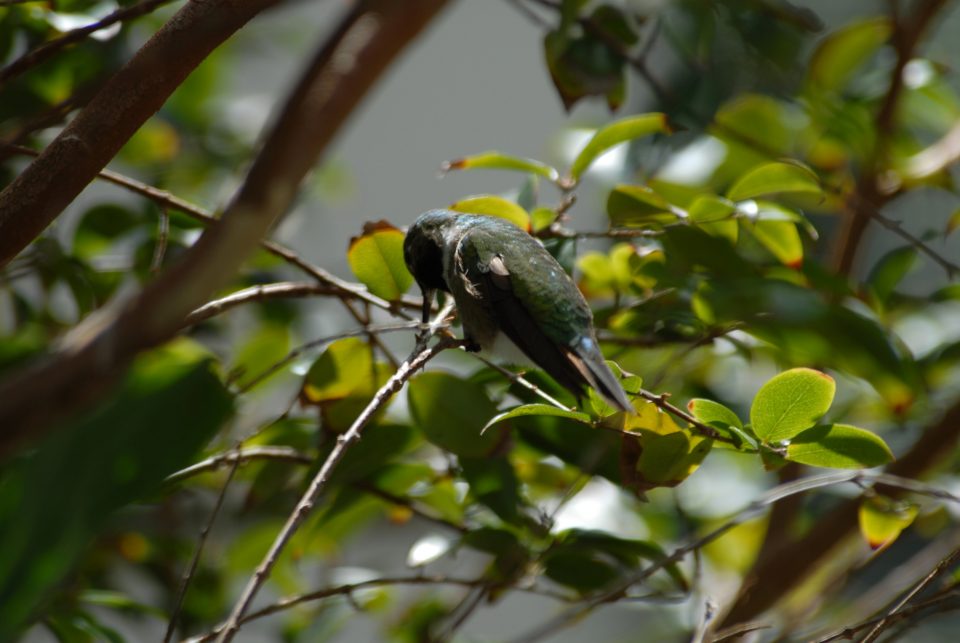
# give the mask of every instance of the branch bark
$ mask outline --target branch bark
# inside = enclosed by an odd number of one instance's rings
[[[114,308],[97,311],[66,338],[57,352],[0,383],[0,456],[11,452],[23,440],[46,430],[58,419],[85,407],[109,389],[137,353],[171,338],[181,327],[185,316],[233,276],[245,257],[255,249],[266,232],[289,207],[302,180],[387,66],[445,4],[447,0],[411,0],[400,4],[389,0],[366,0],[353,7],[315,57],[288,100],[240,190],[221,217],[177,263],[132,299]],[[18,221],[27,202],[49,215],[53,206],[38,201],[43,194],[22,186],[25,191],[14,202],[16,216],[9,216],[0,197],[0,210],[8,220]],[[72,143],[62,142],[58,151],[43,154],[29,167],[34,168],[46,155],[55,166],[63,163],[60,153]],[[87,158],[80,160],[92,178],[98,171]],[[10,250],[9,240],[0,231],[0,245]],[[24,226],[11,226],[22,240]],[[187,6],[202,5],[209,9],[206,2],[196,0]],[[52,201],[63,202],[63,196],[47,196]],[[37,184],[55,180],[50,176]]]
[[[45,229],[116,154],[143,123],[159,109],[168,97],[212,51],[262,10],[276,4],[277,0],[195,0],[188,3],[164,25],[105,86],[31,165],[0,193],[0,267],[6,264]]]

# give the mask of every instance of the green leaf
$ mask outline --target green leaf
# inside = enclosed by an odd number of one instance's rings
[[[469,484],[471,493],[479,502],[488,507],[499,517],[508,523],[522,525],[525,517],[521,511],[523,503],[520,493],[520,484],[515,470],[507,458],[502,457],[483,457],[477,458],[463,457],[459,459],[464,480]]]
[[[654,223],[668,223],[676,220],[677,216],[673,212],[669,203],[655,191],[646,186],[628,185],[621,184],[614,187],[607,196],[606,210],[612,226],[616,227]]]
[[[672,133],[672,129],[668,123],[666,115],[661,113],[649,113],[635,116],[612,123],[599,129],[574,160],[570,170],[570,176],[576,181],[598,156],[614,146],[627,141],[658,133]]]
[[[698,420],[706,424],[710,424],[717,422],[723,425],[735,427],[742,430],[743,426],[741,421],[737,415],[730,409],[719,403],[711,400],[699,398],[696,398],[689,401],[687,406],[692,415]]]
[[[803,265],[803,245],[796,224],[788,221],[766,220],[758,220],[750,223],[745,223],[744,227],[755,237],[757,241],[782,263],[787,266],[798,269]]]
[[[870,548],[874,550],[886,548],[898,538],[902,531],[912,524],[918,513],[918,508],[916,504],[893,499],[883,496],[875,496],[864,500],[861,504],[858,513],[858,520],[861,533]]]
[[[753,432],[765,442],[777,442],[790,439],[814,425],[830,409],[836,388],[833,378],[821,372],[807,368],[796,368],[779,374],[764,384],[758,392],[751,406],[750,415]]]
[[[953,233],[956,229],[960,228],[960,209],[958,209],[953,212],[949,218],[945,227],[944,235],[948,236]]]
[[[351,239],[347,254],[348,262],[356,277],[375,295],[391,301],[398,300],[407,290],[414,280],[406,267],[403,256],[404,233],[390,223],[382,221],[364,224],[362,235]]]
[[[795,163],[777,162],[771,162],[755,168],[739,179],[730,189],[727,194],[728,198],[734,201],[740,201],[768,195],[785,193],[814,195],[819,196],[823,194],[817,175],[806,167]]]
[[[867,279],[867,283],[880,302],[886,302],[893,293],[896,287],[917,263],[918,255],[916,249],[911,246],[905,246],[891,251],[882,257],[873,268]]]
[[[811,58],[808,71],[808,83],[821,89],[838,90],[843,88],[856,70],[860,67],[889,39],[892,32],[892,26],[889,19],[884,17],[875,17],[848,25],[835,31],[823,40]]]
[[[489,151],[453,160],[443,163],[441,169],[445,172],[453,170],[480,169],[497,169],[527,172],[541,176],[551,181],[556,181],[560,173],[554,168],[537,160],[517,157],[508,155],[493,151]]]
[[[552,405],[535,403],[520,406],[499,414],[492,418],[482,429],[485,433],[491,427],[502,422],[518,417],[537,416],[546,416],[561,417],[565,418],[589,425],[591,424],[591,419],[589,415],[585,413],[571,410],[561,409]]]
[[[711,235],[728,239],[732,243],[736,244],[738,236],[738,226],[735,218],[736,206],[732,201],[713,195],[704,195],[697,198],[690,206],[688,210],[689,220]]]
[[[893,460],[894,456],[884,441],[870,431],[844,424],[830,424],[817,426],[802,432],[793,439],[787,448],[786,459],[798,463],[827,468],[853,469],[880,466]]]
[[[168,475],[188,465],[233,411],[232,399],[216,375],[210,355],[188,340],[180,340],[138,358],[124,380],[108,401],[61,428],[31,452],[5,466],[0,479],[0,640],[10,640],[43,600],[73,568],[76,560],[117,509],[154,494]]]
[[[514,224],[525,231],[530,231],[530,217],[526,210],[514,202],[495,195],[479,195],[464,199],[450,205],[449,209],[463,213],[487,215],[502,218]]]
[[[481,457],[489,455],[500,439],[499,432],[491,431],[481,433],[488,419],[496,414],[496,408],[482,387],[473,383],[443,372],[426,372],[411,380],[408,389],[408,403],[416,425],[430,442],[457,455],[469,457]]]
[[[302,392],[302,396],[308,403],[321,404],[345,398],[349,396],[369,379],[373,370],[373,358],[369,344],[359,338],[347,338],[331,343],[311,366],[304,380]]]
[[[239,372],[238,382],[242,387],[283,359],[289,351],[289,330],[287,326],[276,324],[266,324],[257,329],[237,352],[230,369]],[[271,378],[259,381],[261,384]],[[277,371],[271,377],[281,372]]]

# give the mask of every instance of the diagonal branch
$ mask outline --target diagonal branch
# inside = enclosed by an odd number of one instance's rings
[[[444,339],[430,348],[425,347],[431,335],[425,335],[418,343],[410,357],[402,363],[394,375],[379,389],[365,409],[361,412],[347,431],[338,436],[336,443],[310,484],[245,587],[229,618],[222,628],[218,641],[224,643],[231,641],[239,629],[242,620],[259,590],[266,581],[284,548],[313,509],[319,497],[324,490],[334,469],[344,457],[349,447],[360,439],[362,431],[376,413],[404,384],[414,373],[443,350],[456,346],[456,341]]]
[[[212,51],[261,11],[275,4],[278,0],[208,0],[189,2],[162,27],[101,90],[30,166],[0,193],[0,266],[5,265],[45,229],[115,155],[140,126],[159,109],[169,96]]]
[[[164,342],[178,332],[187,314],[229,280],[291,203],[302,180],[365,95],[396,56],[445,4],[445,0],[411,0],[402,4],[384,0],[366,0],[351,9],[307,69],[283,109],[240,190],[221,217],[179,261],[130,300],[111,309],[98,310],[72,332],[55,353],[0,382],[0,455],[9,453],[22,441],[50,428],[53,423],[89,405],[108,390],[138,352]],[[32,203],[31,217],[55,216],[61,196],[46,195],[43,186],[52,182],[71,199],[71,186],[82,173],[84,182],[95,176],[101,167],[86,157],[80,164],[88,173],[70,169],[66,187],[55,168],[49,177],[37,179],[36,173],[64,162],[61,155],[74,143],[52,144],[0,197],[0,262],[20,244],[3,235],[5,229],[25,242],[24,229],[18,222]],[[36,179],[39,192],[22,187]],[[191,2],[183,11],[195,6],[208,7],[205,2]],[[78,131],[77,118],[65,132]],[[252,0],[243,5],[258,5]]]

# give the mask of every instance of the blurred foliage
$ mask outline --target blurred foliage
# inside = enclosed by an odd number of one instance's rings
[[[918,50],[896,66],[907,16],[865,15],[847,24],[825,27],[810,10],[777,0],[630,2],[519,0],[544,21],[544,66],[567,110],[596,100],[621,113],[557,159],[529,159],[504,150],[470,153],[443,165],[444,171],[497,170],[517,179],[509,193],[470,195],[443,207],[505,218],[538,237],[576,279],[593,309],[602,345],[637,411],[625,415],[591,393],[581,405],[536,369],[524,378],[569,408],[559,408],[499,371],[459,354],[418,374],[379,412],[333,474],[326,494],[281,557],[269,580],[274,594],[292,595],[334,587],[327,598],[282,611],[271,623],[276,640],[327,640],[348,629],[355,608],[377,622],[383,640],[432,641],[464,615],[517,590],[573,602],[619,597],[691,601],[716,575],[726,603],[771,533],[763,520],[746,521],[701,547],[698,561],[666,559],[676,545],[707,533],[799,467],[870,469],[902,456],[957,398],[960,379],[960,288],[946,239],[960,225],[951,162],[929,158],[960,119],[960,99],[950,67]],[[251,454],[233,474],[225,508],[192,580],[175,625],[182,636],[210,631],[228,612],[238,585],[254,571],[312,474],[398,365],[391,350],[412,346],[414,327],[393,345],[375,325],[400,311],[413,281],[402,259],[403,230],[382,220],[357,223],[345,257],[355,277],[385,310],[345,297],[351,315],[367,332],[318,340],[306,304],[265,297],[194,327],[184,337],[140,358],[107,401],[0,468],[0,639],[13,638],[31,623],[63,641],[159,639],[174,608],[179,584],[239,443]],[[12,376],[80,322],[173,262],[197,239],[200,222],[147,198],[97,194],[0,272],[0,376]],[[244,62],[230,46],[213,53],[119,153],[117,167],[188,200],[218,193],[250,159],[250,133],[223,116],[225,76]],[[70,46],[0,84],[0,140],[41,148],[163,20],[150,14]],[[822,629],[830,625],[863,580],[858,564],[877,577],[891,569],[883,549],[897,560],[957,529],[934,500],[870,493],[860,503],[862,541],[847,549],[849,581],[803,589],[836,603],[803,613]],[[0,6],[0,64],[7,66],[75,24],[94,22],[116,6],[79,0]],[[914,209],[908,236],[895,224],[883,226],[888,250],[860,254],[862,271],[840,271],[833,255],[868,183],[877,212],[919,194],[953,199],[947,210]],[[289,279],[298,274],[287,262],[261,252],[222,294]],[[786,529],[806,530],[837,500],[828,491],[798,503]],[[378,570],[346,564],[373,537],[391,545],[395,560]],[[13,180],[23,159],[0,148],[0,186]],[[612,179],[597,168],[618,145],[629,149]],[[945,486],[956,482],[957,458],[949,441],[940,473]],[[578,214],[593,207],[607,217],[601,230],[584,230]],[[673,639],[687,637],[699,619],[670,619]],[[896,71],[903,74],[889,122],[881,120]],[[601,191],[598,203],[577,202],[583,186]],[[588,521],[571,509],[581,498],[595,507]],[[166,480],[169,475],[213,456],[221,459]],[[429,583],[441,569],[461,584]],[[640,387],[670,394],[684,412]],[[411,532],[426,549],[405,551]],[[641,87],[653,87],[647,104],[634,97]],[[405,556],[417,570],[396,573]]]

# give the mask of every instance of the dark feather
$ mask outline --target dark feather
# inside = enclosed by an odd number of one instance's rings
[[[591,386],[621,410],[632,411],[632,407],[621,387],[604,362],[592,339],[583,337],[574,347],[563,346],[550,339],[513,291],[510,274],[500,255],[491,259],[485,272],[479,269],[472,271],[469,277],[479,285],[483,296],[491,305],[500,328],[529,358],[560,384],[579,397],[583,395],[585,387]]]

